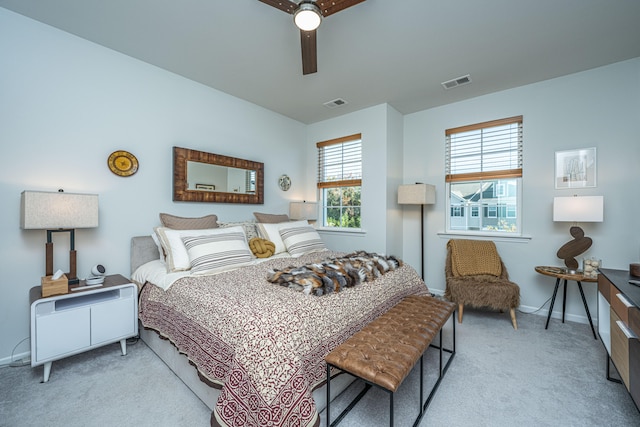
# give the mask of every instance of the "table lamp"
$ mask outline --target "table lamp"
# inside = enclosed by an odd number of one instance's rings
[[[591,247],[592,243],[592,239],[584,236],[584,231],[576,224],[579,222],[603,222],[603,196],[576,196],[566,197],[554,197],[553,210],[553,220],[556,222],[573,222],[574,224],[570,229],[570,233],[574,239],[566,243],[558,250],[557,257],[563,259],[568,272],[574,275],[578,269],[579,264],[575,257],[583,253]]]
[[[62,189],[57,192],[23,191],[21,195],[21,229],[43,229],[47,231],[47,241],[45,247],[46,256],[45,265],[45,275],[50,277],[53,273],[53,251],[52,232],[70,232],[70,271],[66,274],[70,285],[79,283],[76,272],[75,228],[94,228],[98,226],[98,194],[83,194],[65,193]]]
[[[422,183],[415,183],[417,184],[400,185],[398,189],[398,204],[403,205],[421,205],[421,276],[424,281],[424,204],[435,204],[435,186]]]
[[[299,201],[297,202],[290,202],[289,211],[289,215],[290,219],[295,220],[302,220],[313,221],[317,220],[317,203],[313,202]]]

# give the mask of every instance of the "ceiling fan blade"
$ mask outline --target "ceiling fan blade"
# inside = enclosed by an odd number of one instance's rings
[[[298,6],[296,2],[288,0],[259,0],[259,1],[283,11],[289,14],[293,14]]]
[[[323,17],[327,17],[328,16],[355,5],[365,1],[366,0],[332,0],[328,1],[316,1],[316,3],[321,10]]]
[[[303,75],[311,74],[317,72],[317,53],[316,30],[310,31],[304,31],[300,30],[301,39],[302,61]]]

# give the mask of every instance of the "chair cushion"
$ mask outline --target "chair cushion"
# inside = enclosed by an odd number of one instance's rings
[[[499,277],[502,272],[501,261],[495,245],[493,241],[487,241],[460,239],[451,239],[447,244],[451,254],[451,266],[453,275],[458,277],[463,276],[473,276],[483,274]]]
[[[482,308],[486,307],[497,310],[514,308],[520,306],[520,294],[518,285],[508,280],[499,278],[491,275],[481,275],[473,277],[451,277],[447,278],[447,284],[445,294],[445,298],[456,303],[478,308]]]

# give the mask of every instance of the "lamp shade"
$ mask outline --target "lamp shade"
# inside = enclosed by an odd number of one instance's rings
[[[98,194],[80,194],[60,192],[23,191],[21,195],[21,229],[60,229],[93,228],[98,226]]]
[[[571,196],[569,197],[554,197],[553,210],[553,221],[558,222],[603,222],[603,196]]]
[[[398,204],[402,205],[407,204],[422,205],[435,203],[435,186],[421,183],[416,183],[418,184],[402,185],[398,186]]]
[[[301,202],[290,202],[289,213],[290,219],[301,220],[317,220],[317,203],[313,202],[307,202],[303,201]]]

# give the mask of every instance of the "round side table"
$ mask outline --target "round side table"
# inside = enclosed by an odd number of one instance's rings
[[[565,318],[566,299],[567,287],[567,282],[571,280],[576,282],[581,295],[584,307],[595,339],[597,339],[596,334],[581,282],[597,282],[597,279],[593,278],[588,278],[580,274],[568,274],[564,268],[548,266],[536,266],[535,271],[540,274],[557,278],[546,323],[545,328],[547,330],[550,319],[561,280],[563,281],[563,296],[562,321],[564,324]]]

